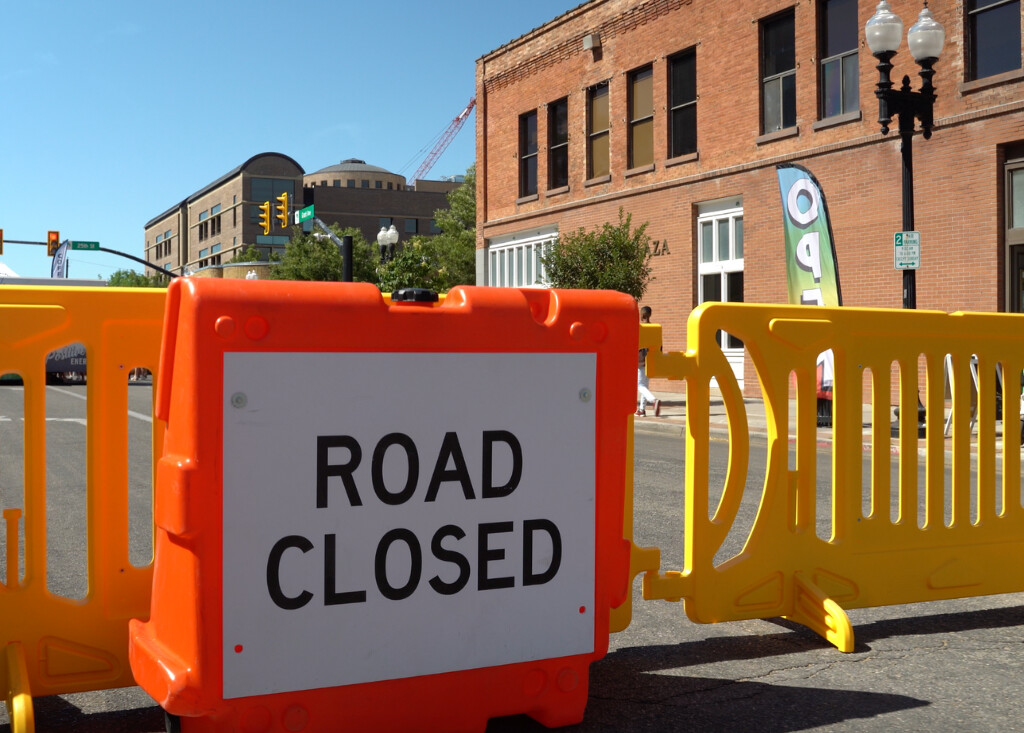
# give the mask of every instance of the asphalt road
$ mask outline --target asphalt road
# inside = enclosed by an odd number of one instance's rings
[[[891,731],[1004,731],[1024,728],[1024,703],[1019,692],[1019,670],[1024,652],[1024,594],[850,611],[858,645],[852,654],[842,654],[808,630],[782,619],[700,625],[688,621],[680,604],[640,599],[639,580],[634,589],[633,623],[626,631],[611,636],[608,656],[592,665],[589,702],[584,723],[564,730],[581,732],[742,731]],[[75,597],[84,594],[84,544],[77,539],[84,522],[84,478],[85,416],[84,387],[47,388],[48,444],[62,446],[48,455],[50,570],[52,591]],[[682,564],[683,441],[678,434],[637,430],[635,467],[636,544],[661,546],[664,564]],[[142,690],[131,688],[36,699],[36,731],[152,733],[165,730],[162,712]],[[131,553],[133,562],[145,563],[149,556],[149,451],[151,389],[146,384],[129,389]],[[0,502],[4,507],[21,506],[20,483],[22,393],[18,388],[0,387]],[[547,730],[523,715],[490,721],[488,733]],[[754,443],[747,486],[758,487],[763,480],[764,445]],[[724,441],[713,443],[711,483],[722,483],[728,446]],[[819,494],[824,502],[829,487],[828,450],[819,453]],[[757,505],[745,501],[741,512],[748,520]],[[9,730],[5,710],[0,716],[0,732]]]

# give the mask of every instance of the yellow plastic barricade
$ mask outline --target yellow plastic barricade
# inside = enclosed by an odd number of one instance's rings
[[[0,674],[14,733],[28,733],[34,729],[32,697],[134,685],[128,661],[128,619],[148,616],[152,566],[136,567],[129,562],[127,448],[127,395],[129,368],[142,366],[156,373],[165,296],[164,290],[3,286],[0,290],[0,375],[14,373],[22,377],[24,394],[24,510],[6,507],[6,577],[0,589],[0,641],[5,649]],[[46,444],[47,354],[71,343],[83,343],[87,354],[87,467],[84,479],[87,517],[87,595],[82,599],[70,599],[52,593],[47,586],[47,540],[46,455],[61,448]],[[153,450],[159,451],[163,431],[153,423]],[[24,576],[19,565],[19,534],[24,533]],[[16,491],[18,487],[2,486],[4,492]]]
[[[483,731],[491,717],[525,713],[551,727],[579,722],[585,710],[590,663],[607,653],[610,611],[626,598],[629,545],[622,536],[628,415],[634,410],[637,308],[631,296],[608,292],[458,287],[439,305],[425,291],[399,291],[386,300],[373,285],[180,279],[170,287],[156,411],[168,422],[165,448],[157,471],[155,570],[151,620],[131,624],[131,665],[139,684],[187,731]]]
[[[700,623],[784,616],[810,627],[845,652],[853,649],[853,631],[844,609],[1024,591],[1024,516],[1017,428],[1019,378],[1024,362],[1023,318],[1016,315],[705,303],[691,314],[686,353],[649,353],[648,374],[686,380],[685,558],[682,569],[647,573],[642,584],[645,599],[683,600],[688,617]],[[767,414],[768,466],[756,516],[737,555],[715,561],[733,525],[744,493],[749,454],[749,432],[742,394],[715,336],[722,330],[742,339],[757,373]],[[816,495],[816,359],[828,348],[834,353],[831,510],[825,514]],[[728,416],[729,468],[717,502],[709,485],[709,407],[713,383],[719,388]],[[944,486],[944,362],[951,364],[952,486]],[[971,485],[971,357],[977,365],[977,482]],[[997,375],[1006,375],[1002,412],[1009,424],[1002,446],[996,440]],[[926,410],[926,433],[919,458],[918,401],[919,360],[924,361],[921,395]],[[899,395],[899,436],[893,451],[890,399],[894,386]],[[862,397],[866,391],[872,404],[869,432],[863,426]],[[796,390],[795,415],[789,415],[791,387]],[[918,486],[919,460],[926,470],[923,485]],[[869,440],[869,465],[865,470],[865,440]],[[795,463],[790,468],[790,443],[795,447]],[[1001,484],[996,480],[997,459],[1001,468]],[[898,462],[897,482],[889,478]]]

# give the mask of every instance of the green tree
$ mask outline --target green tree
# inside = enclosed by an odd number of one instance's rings
[[[168,278],[163,275],[159,275],[147,276],[130,269],[120,269],[111,274],[108,280],[108,286],[113,287],[166,287],[168,283]]]
[[[639,301],[646,291],[650,278],[650,237],[646,234],[647,222],[634,229],[631,224],[632,214],[626,215],[620,207],[618,225],[607,223],[589,232],[583,228],[560,235],[546,250],[541,259],[546,269],[549,282],[553,288],[605,289],[628,293]]]
[[[467,169],[464,183],[448,194],[449,208],[434,211],[434,219],[441,232],[433,237],[415,236],[404,243],[402,251],[379,268],[380,290],[387,292],[404,287],[426,287],[444,293],[458,284],[475,284],[476,270],[475,254],[476,242],[476,202],[475,165]]]
[[[263,252],[253,244],[249,244],[245,249],[237,249],[228,264],[259,262],[261,259]]]
[[[341,281],[343,276],[343,259],[338,247],[328,236],[317,230],[306,233],[296,226],[279,265],[271,268],[271,279],[293,280]],[[353,236],[353,281],[377,283],[377,266],[379,257],[357,228],[351,227],[343,230],[333,223],[329,228],[340,239],[344,236]]]

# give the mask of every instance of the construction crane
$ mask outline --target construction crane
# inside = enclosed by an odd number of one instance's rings
[[[414,186],[416,182],[427,174],[441,155],[445,151],[467,120],[476,103],[475,94],[463,110],[454,118],[439,140],[409,181],[409,186]]]

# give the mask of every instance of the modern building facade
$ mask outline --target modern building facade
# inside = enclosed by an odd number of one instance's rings
[[[277,153],[263,153],[253,157],[149,221],[145,224],[145,259],[167,270],[181,274],[227,261],[251,244],[270,250],[282,250],[290,237],[290,226],[286,230],[275,225],[269,235],[264,235],[259,223],[257,205],[287,192],[292,200],[302,189],[304,171],[300,165],[288,156]]]
[[[617,221],[619,209],[632,214],[634,225],[647,222],[652,244],[653,279],[644,300],[664,328],[665,348],[684,349],[686,320],[693,307],[707,300],[788,303],[783,214],[776,165],[794,163],[810,169],[825,191],[834,236],[844,306],[902,307],[902,273],[894,267],[893,234],[901,229],[901,159],[899,135],[879,132],[876,61],[864,42],[864,25],[876,10],[875,0],[747,0],[731,3],[684,0],[591,0],[477,60],[477,283],[507,286],[544,286],[540,250],[561,232]],[[929,5],[946,32],[945,47],[935,67],[936,100],[932,138],[914,137],[915,229],[921,233],[921,268],[916,272],[918,309],[1024,312],[1024,73],[1021,66],[1021,0],[966,0]],[[902,47],[893,60],[896,86],[905,73],[921,86],[904,35]],[[922,8],[920,1],[892,0],[892,8],[908,29]],[[723,333],[723,344],[742,379],[744,352]]]
[[[145,260],[172,272],[183,273],[229,262],[235,254],[253,245],[266,252],[283,253],[292,233],[291,222],[284,228],[273,216],[277,197],[287,192],[292,210],[314,204],[317,217],[328,224],[359,228],[366,239],[373,243],[380,228],[395,225],[403,239],[414,234],[430,235],[439,232],[433,219],[434,211],[448,207],[447,193],[460,184],[452,182],[419,181],[414,189],[406,186],[404,177],[353,158],[308,175],[294,159],[279,153],[264,153],[254,156],[145,224]],[[258,221],[258,205],[270,200],[273,228],[265,235]]]

